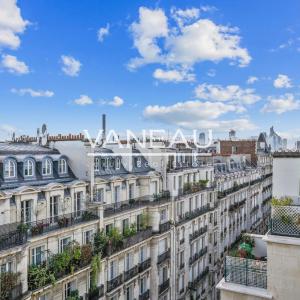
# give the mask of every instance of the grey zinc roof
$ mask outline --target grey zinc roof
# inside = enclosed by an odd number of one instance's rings
[[[8,155],[29,154],[33,155],[38,154],[58,154],[59,152],[55,149],[53,149],[46,147],[34,144],[28,143],[16,143],[4,142],[0,142],[0,155]]]

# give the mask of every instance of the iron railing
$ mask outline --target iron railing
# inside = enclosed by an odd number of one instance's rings
[[[138,269],[138,270],[140,273],[146,270],[151,267],[151,258],[149,258],[145,260],[139,264]]]
[[[267,287],[267,262],[263,261],[249,259],[236,257],[226,256],[225,261],[225,281],[238,284],[255,287],[266,289]]]
[[[27,242],[27,234],[18,231],[14,231],[9,233],[0,235],[0,251],[3,250],[8,249],[12,247],[21,245]]]
[[[137,275],[139,271],[138,266],[137,264],[136,266],[135,266],[128,270],[124,272],[124,282],[125,282]]]
[[[198,276],[188,283],[188,288],[192,290],[197,290],[197,287],[201,281],[202,282],[205,279],[209,272],[209,267],[206,267]]]
[[[150,299],[150,291],[148,288],[148,290],[139,295],[139,300],[146,300]]]
[[[191,265],[200,258],[207,253],[207,246],[206,246],[203,248],[198,252],[193,255],[189,258],[189,264]]]
[[[289,206],[272,206],[271,219],[271,234],[278,235],[294,237],[300,237],[300,206],[298,205],[291,205]]]
[[[195,218],[212,210],[214,208],[211,208],[209,204],[207,204],[199,208],[197,208],[189,212],[186,212],[183,216],[179,217],[179,221],[178,219],[177,224],[179,224],[184,222]]]
[[[164,292],[168,289],[170,284],[170,280],[168,279],[166,280],[161,284],[159,286],[159,294],[163,293]]]
[[[159,255],[158,254],[157,260],[157,264],[159,264],[166,260],[170,258],[170,249],[169,249],[163,253]]]
[[[86,299],[89,300],[97,300],[102,297],[104,296],[104,285],[101,285],[97,287],[96,288],[89,291],[86,295]]]
[[[161,233],[161,234],[168,231],[169,229],[170,231],[171,225],[170,221],[167,221],[167,222],[160,224],[159,225],[159,233]]]
[[[123,282],[123,274],[121,274],[116,277],[108,281],[107,282],[107,292],[109,292],[121,285]]]

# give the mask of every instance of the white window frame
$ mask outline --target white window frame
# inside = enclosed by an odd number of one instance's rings
[[[42,174],[43,176],[47,176],[52,175],[52,163],[51,159],[47,158],[43,160],[42,165]]]
[[[40,245],[40,246],[35,247],[31,249],[31,255],[30,260],[31,258],[31,264],[34,265],[38,265],[42,264],[45,260],[45,247],[44,245]],[[39,252],[40,250],[41,259],[40,263],[37,263],[37,251],[40,247],[40,249]]]
[[[9,159],[4,162],[4,178],[15,178],[16,176],[16,163],[13,159]]]
[[[59,158],[58,165],[58,170],[59,174],[66,174],[67,172],[67,164],[66,159],[62,158],[60,160]]]
[[[72,241],[72,237],[70,236],[66,236],[68,237],[61,238],[59,242],[59,252],[62,253],[71,242]],[[66,244],[64,244],[64,240],[68,240],[70,241]]]
[[[34,162],[30,159],[26,159],[23,164],[23,173],[24,177],[29,177],[34,176]]]

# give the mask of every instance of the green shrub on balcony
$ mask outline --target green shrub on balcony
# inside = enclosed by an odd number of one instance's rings
[[[0,299],[3,300],[10,300],[11,295],[11,291],[16,287],[18,283],[19,273],[5,272],[4,272],[0,274]]]
[[[28,272],[28,289],[30,290],[34,290],[42,287],[48,284],[54,284],[55,282],[55,274],[47,268],[46,264],[44,264],[37,266],[33,265],[29,267]]]
[[[288,206],[292,205],[293,201],[290,197],[286,197],[278,199],[279,198],[273,197],[271,201],[271,204],[274,206]]]
[[[68,300],[80,300],[81,298],[80,299],[78,290],[74,290],[70,292],[70,295],[65,299]]]
[[[124,229],[124,234],[122,235],[126,238],[134,235],[137,233],[136,224],[134,223]]]
[[[191,183],[187,182],[189,183],[184,183],[183,187],[183,191],[185,192],[189,192],[192,188],[192,187]]]

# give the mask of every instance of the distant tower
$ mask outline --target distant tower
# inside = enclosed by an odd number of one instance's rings
[[[203,132],[202,131],[199,135],[199,144],[201,145],[205,145],[206,140],[205,137],[205,133]]]
[[[230,140],[234,140],[236,137],[236,131],[232,129],[229,131],[229,138]]]

